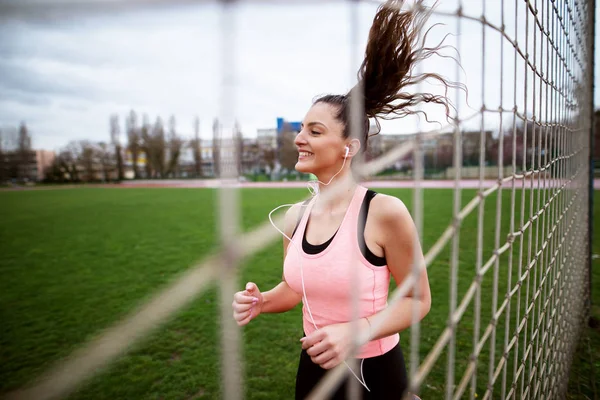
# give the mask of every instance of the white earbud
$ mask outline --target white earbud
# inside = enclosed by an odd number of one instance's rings
[[[349,153],[349,146],[345,146],[346,151],[345,152],[345,157],[344,155],[345,159],[348,155]]]

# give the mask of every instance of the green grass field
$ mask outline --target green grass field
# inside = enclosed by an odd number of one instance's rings
[[[194,263],[216,248],[216,191],[207,189],[80,189],[0,192],[0,378],[0,394],[19,388],[132,310]],[[74,393],[72,399],[220,399],[219,371],[218,292],[212,287],[187,307]],[[285,314],[262,316],[243,329],[243,351],[246,399],[293,399],[294,382],[302,332],[300,306]],[[424,358],[448,323],[450,244],[430,267],[429,274],[433,297],[432,311],[421,323],[420,355]],[[474,333],[475,303],[471,303],[457,328],[455,384],[459,383],[473,348],[473,333],[481,336],[491,319],[494,268],[483,276],[481,292],[481,329]],[[296,189],[242,189],[241,194],[241,218],[245,232],[266,221],[268,212],[276,206],[302,199],[308,191]],[[454,193],[450,190],[424,190],[424,228],[423,246],[425,251],[435,242],[451,221]],[[245,262],[239,277],[240,289],[247,280],[255,281],[263,291],[280,282],[282,270],[282,249],[279,241]],[[474,278],[477,256],[477,208],[461,225],[458,282],[459,303]],[[505,317],[503,313],[497,325],[496,344],[491,352],[489,338],[483,348],[477,369],[477,392],[480,397],[486,388],[490,353],[499,361],[504,341]],[[421,398],[440,399],[445,394],[447,360],[445,351],[423,384]],[[485,200],[482,258],[485,263],[493,253],[496,224],[496,194]],[[502,192],[500,243],[504,244],[510,225],[510,189]],[[500,257],[498,277],[498,305],[503,301],[508,283],[509,251]],[[540,279],[541,270],[532,268],[528,295],[525,284],[521,291],[520,316],[524,314],[526,298]],[[580,377],[590,376],[583,349],[572,372]],[[511,285],[516,282],[521,240],[514,243]],[[400,198],[411,208],[412,190],[380,190]],[[522,192],[516,191],[515,226],[520,226]],[[518,295],[511,302],[510,333],[514,332]],[[410,332],[401,333],[405,357],[409,358]],[[600,334],[594,330],[587,330],[592,346],[600,346]],[[595,202],[595,232],[600,232],[600,201]],[[527,262],[529,230],[523,240],[523,268]],[[536,229],[542,230],[544,219],[532,227],[532,248],[536,246]],[[514,351],[509,358],[507,372],[509,383],[513,375]],[[600,280],[600,261],[594,260],[594,284]],[[593,290],[594,313],[599,314],[600,294]],[[530,192],[525,190],[525,220],[529,218]],[[472,190],[463,190],[463,205],[477,193]],[[499,398],[502,374],[494,389],[494,398]],[[596,240],[594,252],[600,254],[600,241]],[[521,338],[518,357],[523,357],[523,342]],[[600,374],[600,363],[595,360],[596,374]]]

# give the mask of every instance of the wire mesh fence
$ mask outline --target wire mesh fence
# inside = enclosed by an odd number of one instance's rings
[[[454,210],[445,229],[424,256],[427,268],[441,258],[448,284],[448,299],[433,299],[448,306],[447,325],[433,344],[424,347],[417,322],[411,329],[410,340],[403,338],[403,346],[410,348],[410,392],[419,393],[434,370],[445,377],[445,398],[551,399],[565,397],[572,358],[588,311],[589,295],[589,161],[593,84],[593,2],[569,0],[485,0],[473,2],[457,1],[455,10],[447,6],[434,9],[432,16],[445,19],[456,38],[454,45],[459,56],[468,53],[475,54],[478,82],[466,82],[457,63],[453,79],[466,84],[474,104],[481,106],[475,112],[455,92],[457,106],[452,124],[420,134],[360,167],[365,180],[405,156],[414,158],[414,199],[412,213],[421,234],[428,229],[421,218],[427,212],[419,184],[424,177],[424,142],[451,137]],[[97,339],[85,345],[65,361],[51,368],[33,386],[11,394],[9,398],[49,399],[67,395],[102,366],[112,362],[130,346],[202,292],[211,281],[219,281],[221,295],[222,383],[225,399],[243,398],[243,361],[240,357],[241,335],[230,315],[231,299],[235,291],[239,261],[259,251],[280,237],[267,222],[247,234],[240,233],[236,161],[222,156],[219,204],[221,249],[193,267],[169,287]],[[233,79],[235,60],[234,19],[230,18],[237,6],[236,1],[223,1],[221,26],[222,122],[234,125]],[[478,189],[475,197],[465,198],[462,188],[466,130],[472,129],[478,123],[477,151]],[[316,389],[311,398],[326,398],[349,371],[343,364],[331,371]],[[462,263],[460,243],[466,229],[476,229],[475,266]],[[399,283],[388,304],[399,301],[413,288],[419,266],[415,266],[413,275]],[[32,12],[48,5],[30,1],[0,3],[8,12]],[[477,49],[464,34],[467,25],[480,29]],[[54,2],[53,7],[86,6],[86,2]],[[111,2],[96,1],[93,7],[112,7]],[[384,314],[372,321],[375,328],[384,322]],[[493,185],[489,185],[489,169],[495,170]],[[496,145],[494,153],[487,150],[492,139]],[[356,19],[350,19],[352,32],[356,32]],[[481,14],[472,13],[474,2]]]

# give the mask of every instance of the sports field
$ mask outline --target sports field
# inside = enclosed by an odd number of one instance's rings
[[[61,190],[0,191],[0,395],[22,386],[133,309],[217,246],[216,189],[131,188],[126,190],[113,188],[74,188]],[[217,309],[218,293],[213,287],[74,394],[72,399],[217,399],[221,397]],[[262,316],[243,329],[243,351],[246,399],[293,399],[294,379],[302,332],[300,306],[286,314]],[[421,323],[420,358],[426,356],[446,325],[449,307],[450,245],[446,247],[429,269],[433,301],[431,313]],[[269,211],[278,205],[301,200],[309,193],[304,189],[258,189],[241,189],[241,219],[245,231],[265,222]],[[427,188],[424,192],[424,226],[423,247],[425,252],[438,238],[452,220],[453,190]],[[280,282],[282,270],[282,247],[279,241],[245,262],[239,276],[240,289],[247,280],[255,281],[263,291]],[[458,298],[459,302],[474,278],[477,255],[477,208],[464,221],[460,230]],[[474,307],[471,303],[457,328],[455,383],[459,383],[473,348]],[[490,258],[494,249],[496,222],[496,197],[495,193],[485,200],[482,262]],[[446,356],[444,352],[422,386],[422,399],[441,399],[445,392]],[[483,277],[481,295],[481,336],[491,319],[494,272],[493,266]],[[482,395],[487,384],[490,351],[489,338],[479,357],[477,380],[478,393]],[[511,191],[505,189],[502,194],[500,245],[505,243],[511,220]],[[505,298],[508,282],[508,251],[500,259],[498,277],[498,305]],[[503,313],[497,326],[494,367],[501,355],[504,341],[505,317]],[[377,189],[402,199],[411,210],[413,191],[409,189]],[[514,243],[511,285],[516,282],[520,240]],[[521,191],[516,191],[514,222],[518,230],[521,219]],[[511,302],[510,334],[515,330],[515,314],[518,300],[516,293]],[[595,202],[595,233],[600,232],[600,201]],[[410,332],[403,332],[400,338],[409,359]],[[462,190],[464,205],[477,194],[474,189]],[[585,377],[590,371],[581,361],[573,373]],[[600,282],[600,259],[594,261],[594,283]],[[525,222],[529,217],[530,191],[525,191]],[[591,330],[592,347],[600,345],[600,333]],[[529,241],[527,230],[523,242],[525,266]],[[511,353],[507,373],[510,382],[513,374],[513,357]],[[521,294],[521,317],[525,308],[525,285]],[[599,290],[593,290],[593,304],[600,304]],[[600,254],[600,240],[595,240],[593,253]],[[501,393],[496,383],[493,399]],[[596,359],[596,374],[600,374],[600,364]]]

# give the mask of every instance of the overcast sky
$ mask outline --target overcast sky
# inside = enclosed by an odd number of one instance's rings
[[[147,114],[152,123],[159,115],[165,122],[172,115],[176,117],[178,130],[186,137],[191,137],[194,116],[201,118],[201,136],[210,138],[212,119],[222,114],[221,89],[222,48],[221,43],[221,8],[216,4],[171,3],[167,6],[115,6],[115,1],[95,2],[95,6],[19,6],[21,0],[0,0],[0,128],[15,127],[24,120],[32,133],[34,147],[56,150],[72,140],[86,139],[100,141],[109,139],[109,116],[119,114],[123,132],[125,115],[133,108],[139,115]],[[240,122],[245,136],[255,136],[257,128],[274,128],[278,116],[294,121],[302,119],[316,94],[344,93],[353,86],[360,59],[352,59],[352,54],[362,56],[377,3],[365,1],[358,6],[357,43],[352,43],[351,5],[346,2],[284,2],[258,3],[243,2],[228,16],[234,44],[229,53],[234,59],[234,81],[230,108]],[[450,79],[459,79],[469,87],[469,104],[452,94],[463,117],[477,113],[483,100],[488,108],[500,107],[501,87],[504,108],[511,109],[515,104],[524,109],[525,67],[518,57],[517,77],[513,72],[515,56],[513,47],[496,32],[486,28],[485,61],[482,65],[482,24],[465,18],[457,24],[458,18],[435,14],[431,21],[446,24],[434,30],[428,43],[434,44],[448,33],[459,36],[449,38],[447,43],[459,47],[463,73],[452,60],[438,58],[429,60],[419,68],[425,72],[441,72]],[[479,17],[485,9],[486,18],[497,26],[501,21],[500,1],[464,0],[464,14]],[[408,118],[384,124],[384,133],[408,133],[420,129],[432,129],[438,126]],[[534,23],[529,18],[529,52],[544,63],[541,67],[544,74],[547,40],[533,34]],[[506,1],[505,23],[509,37],[515,37],[515,3]],[[526,23],[523,2],[518,1],[517,38],[524,49]],[[456,12],[459,0],[443,0],[438,12]],[[533,73],[528,73],[528,112],[532,113]],[[498,126],[498,115],[486,114],[484,124],[491,129]],[[441,109],[426,108],[431,118],[445,123]],[[543,96],[536,106],[538,115],[546,112]],[[500,47],[504,47],[504,71],[500,75]],[[478,115],[467,123],[471,127],[478,127],[482,119]],[[439,92],[440,88],[425,86],[419,89]],[[594,102],[600,105],[600,95],[597,91]],[[532,50],[536,37],[536,53]]]

